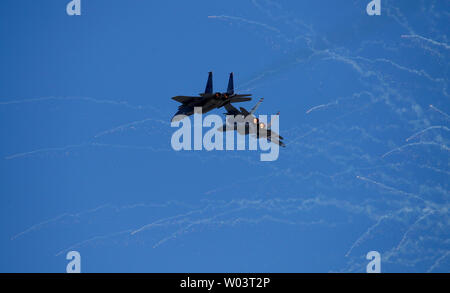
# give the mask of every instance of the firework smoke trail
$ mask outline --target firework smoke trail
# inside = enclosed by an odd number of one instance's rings
[[[446,131],[450,131],[450,129],[448,127],[444,126],[431,126],[427,128],[412,135],[406,139],[407,142],[426,132],[433,129],[442,129]]]
[[[450,116],[441,110],[430,104],[429,107],[442,115],[448,119],[446,120],[450,120]]]
[[[446,49],[450,49],[450,47],[448,44],[441,42],[436,41],[419,35],[401,35],[401,38],[406,38],[404,39],[411,38],[416,38],[430,43],[434,45],[442,47]]]

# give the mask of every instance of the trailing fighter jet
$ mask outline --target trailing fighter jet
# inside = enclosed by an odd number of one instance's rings
[[[178,96],[172,97],[172,99],[183,104],[179,106],[178,111],[172,119],[172,121],[179,121],[184,117],[180,115],[191,116],[194,112],[194,107],[202,107],[202,113],[208,112],[216,108],[219,108],[225,105],[232,103],[242,102],[251,100],[251,94],[235,94],[234,90],[233,73],[230,73],[227,91],[223,93],[217,92],[213,94],[212,72],[209,72],[208,78],[206,86],[204,93],[199,94],[199,96]]]
[[[265,137],[270,141],[283,147],[286,145],[282,141],[284,138],[270,128],[271,126],[271,121],[266,125],[253,115],[263,100],[262,97],[255,106],[249,111],[242,107],[240,107],[240,111],[230,104],[227,104],[224,106],[227,111],[225,115],[234,117],[233,125],[227,120],[226,124],[216,130],[223,132],[228,131],[236,131],[242,135],[254,135],[257,139]],[[244,127],[241,126],[245,123]],[[279,115],[279,111],[276,115]]]

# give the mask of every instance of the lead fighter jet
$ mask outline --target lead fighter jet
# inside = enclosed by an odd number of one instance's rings
[[[226,124],[216,130],[223,132],[228,131],[236,131],[242,135],[254,135],[257,139],[265,137],[267,140],[279,145],[285,147],[283,140],[284,138],[274,131],[270,129],[271,125],[271,122],[266,125],[253,115],[263,100],[262,97],[255,106],[249,112],[244,108],[240,106],[240,111],[230,104],[226,104],[225,108],[228,112],[224,114],[228,116],[234,117],[233,125],[227,120]],[[239,127],[239,125],[245,124],[244,127]],[[275,114],[279,116],[279,112]]]
[[[252,100],[250,99],[251,94],[235,94],[234,90],[233,73],[230,73],[227,91],[223,93],[217,92],[213,94],[212,72],[209,72],[208,78],[206,86],[204,93],[199,94],[199,96],[178,96],[172,97],[172,99],[183,104],[179,106],[178,111],[172,119],[172,122],[182,120],[184,117],[181,115],[191,116],[194,112],[194,107],[202,107],[202,113],[208,112],[216,108],[219,108],[225,105],[229,105],[231,103],[243,102]]]

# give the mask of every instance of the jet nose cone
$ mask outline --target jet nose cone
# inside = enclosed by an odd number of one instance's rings
[[[182,120],[183,119],[179,116],[181,115],[176,115],[172,117],[171,122],[177,122]]]
[[[177,122],[182,120],[187,116],[183,114],[178,112],[179,113],[177,113],[172,117],[171,122]]]

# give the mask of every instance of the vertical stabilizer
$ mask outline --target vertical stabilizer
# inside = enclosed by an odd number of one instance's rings
[[[251,108],[250,114],[252,114],[258,109],[259,105],[263,102],[263,98],[262,97],[252,109]]]
[[[212,74],[212,72],[209,72],[208,78],[205,90],[205,94],[211,94],[213,91]]]
[[[230,73],[228,85],[227,90],[227,94],[231,95],[234,94],[234,86],[233,77],[233,73]]]

